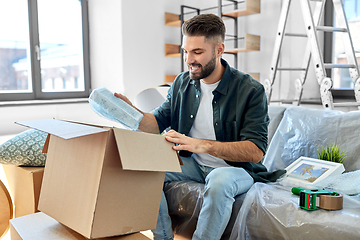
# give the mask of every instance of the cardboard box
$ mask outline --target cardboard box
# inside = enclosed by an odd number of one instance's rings
[[[12,240],[55,240],[59,239],[64,240],[85,240],[88,239],[78,233],[63,225],[58,222],[54,219],[41,212],[32,214],[10,220],[10,234]],[[107,238],[103,238],[100,240],[147,240],[151,239],[140,233],[134,233],[132,234]]]
[[[13,205],[12,200],[10,194],[7,189],[3,182],[0,179],[0,239],[2,239],[9,229],[9,221],[13,216]]]
[[[20,167],[12,165],[3,165],[3,167],[10,190],[11,195],[14,203],[15,217],[18,217],[34,213],[38,211],[38,203],[44,170],[44,167]]]
[[[177,172],[181,171],[178,154],[172,149],[172,144],[166,141],[163,135],[151,134],[115,128],[105,128],[51,119],[38,121],[23,122],[19,124],[35,128],[50,133],[44,148],[47,153],[47,158],[40,197],[39,202],[39,210],[88,238],[96,238],[113,236],[152,229],[156,227],[158,213],[164,178],[166,171]]]

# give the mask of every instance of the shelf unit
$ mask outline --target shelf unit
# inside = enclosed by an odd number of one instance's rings
[[[218,6],[204,9],[199,9],[188,6],[182,5],[181,8],[181,15],[165,12],[165,25],[172,27],[180,27],[184,21],[186,21],[185,15],[191,13],[195,13],[200,14],[201,11],[205,11],[213,9],[218,9],[218,14],[223,20],[230,19],[234,21],[234,35],[226,35],[225,41],[234,40],[234,47],[230,49],[225,49],[225,54],[232,54],[234,57],[234,65],[237,69],[238,63],[238,53],[243,52],[260,51],[260,36],[257,35],[247,34],[243,37],[238,37],[238,17],[261,13],[260,12],[260,0],[244,0],[240,1],[232,0],[226,0],[232,3],[231,4],[223,5],[222,0],[218,0]],[[179,57],[183,58],[181,48],[181,44],[171,44],[165,43],[165,57]],[[234,7],[234,11],[223,12],[223,7],[230,6],[230,5]],[[174,79],[174,75],[165,75],[165,82],[168,83],[173,79]],[[238,47],[238,41],[242,39],[244,43],[242,47]],[[256,79],[259,80],[259,73],[251,73],[250,76],[256,76]],[[246,7],[242,9],[238,9],[238,4],[243,3]],[[181,61],[181,71],[184,71],[184,63],[185,62]],[[185,9],[191,9],[191,12],[186,12],[185,14]],[[181,42],[182,40],[182,32],[181,34]]]
[[[245,5],[246,3],[245,9],[240,10],[236,10],[224,13],[222,13],[222,18],[226,20],[226,17],[237,17],[250,15],[260,13],[260,0],[249,0],[245,1]],[[181,18],[179,14],[176,14],[165,12],[165,25],[173,27],[180,27],[181,25]]]

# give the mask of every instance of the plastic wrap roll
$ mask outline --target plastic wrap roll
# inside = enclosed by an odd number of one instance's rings
[[[118,122],[134,130],[138,129],[141,120],[144,115],[138,111],[134,108],[121,99],[114,96],[114,94],[107,89],[103,87],[104,88],[98,88],[92,91],[89,98],[90,107],[91,107],[93,111],[97,113],[97,114],[110,120]]]

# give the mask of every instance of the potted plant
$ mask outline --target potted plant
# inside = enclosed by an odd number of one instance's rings
[[[318,157],[319,159],[333,162],[342,163],[346,157],[346,152],[341,152],[339,147],[335,144],[331,146],[325,146],[327,147],[321,146],[318,150],[317,148]]]

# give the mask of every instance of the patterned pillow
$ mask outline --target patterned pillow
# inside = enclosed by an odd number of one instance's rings
[[[9,164],[19,166],[44,166],[46,159],[46,154],[42,153],[42,151],[47,135],[48,134],[34,129],[30,129],[19,134],[4,143],[0,147],[0,163],[5,164]]]

